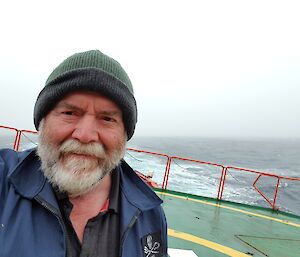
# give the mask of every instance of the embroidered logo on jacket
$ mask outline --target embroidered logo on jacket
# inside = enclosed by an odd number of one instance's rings
[[[143,237],[142,239],[142,243],[144,255],[144,257],[162,257],[161,236],[159,232],[154,234],[149,234]]]

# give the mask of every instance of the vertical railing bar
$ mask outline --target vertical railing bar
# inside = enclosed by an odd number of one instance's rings
[[[15,137],[13,145],[13,149],[16,150],[16,146],[19,132],[17,129],[16,132]]]
[[[220,199],[218,200],[222,200],[223,190],[224,192],[224,187],[226,179],[228,167],[225,167],[224,176],[221,189],[220,194]]]
[[[162,187],[162,189],[165,189],[165,184],[168,168],[169,161],[169,157],[167,157],[166,165],[164,175]]]
[[[219,184],[218,191],[217,199],[220,200],[222,200],[220,198],[220,194],[223,181],[224,177],[224,175],[225,167],[222,167],[221,175]]]
[[[168,160],[167,167],[165,175],[166,175],[165,178],[165,185],[163,189],[166,190],[168,185],[168,181],[170,170],[172,158],[170,157],[168,157]]]
[[[17,151],[19,150],[19,146],[20,140],[21,132],[22,131],[18,130],[15,140],[14,145],[14,150]]]
[[[275,211],[276,208],[275,203],[276,205],[276,200],[278,195],[278,191],[280,182],[280,178],[278,176],[277,181],[277,183],[275,192],[273,202],[273,206],[272,207]]]

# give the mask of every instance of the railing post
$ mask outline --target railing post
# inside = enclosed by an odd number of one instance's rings
[[[227,174],[228,167],[225,167],[224,172],[224,174],[221,187],[220,191],[220,195],[219,200],[222,200],[223,191],[224,191],[225,182]]]
[[[20,130],[17,130],[17,133],[15,138],[14,145],[13,149],[16,151],[20,150],[19,149],[20,140],[21,132]]]
[[[220,197],[221,193],[221,189],[223,184],[225,169],[225,167],[222,167],[221,175],[219,184],[218,191],[217,199],[220,200],[221,200],[221,195]]]
[[[170,157],[168,157],[166,165],[166,169],[165,171],[164,178],[163,182],[162,189],[166,190],[168,183],[168,181],[170,169],[172,158]]]
[[[273,204],[272,206],[273,210],[277,209],[276,206],[275,206],[278,193],[278,190],[280,182],[280,178],[278,176],[276,188],[274,195]]]

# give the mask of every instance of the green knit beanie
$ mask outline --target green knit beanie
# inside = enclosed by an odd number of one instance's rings
[[[134,132],[137,119],[137,110],[135,98],[134,98],[132,85],[128,76],[119,63],[113,59],[97,50],[92,50],[87,52],[77,53],[64,60],[50,75],[46,82],[45,86],[38,96],[34,109],[34,123],[37,130],[42,119],[54,108],[56,104],[68,94],[72,92],[85,91],[90,91],[98,93],[110,99],[118,105],[122,112],[124,125],[126,129],[128,140],[131,138]]]

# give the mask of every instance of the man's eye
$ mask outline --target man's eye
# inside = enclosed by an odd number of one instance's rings
[[[110,122],[114,120],[113,118],[106,116],[107,117],[103,117],[103,120]]]
[[[72,111],[65,111],[63,112],[62,113],[62,114],[69,115],[74,115],[74,112]]]

